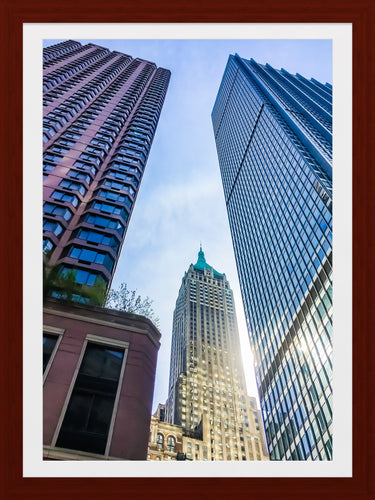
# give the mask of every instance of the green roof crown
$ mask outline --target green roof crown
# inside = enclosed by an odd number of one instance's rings
[[[214,275],[218,276],[222,276],[224,275],[216,271],[213,267],[208,264],[207,264],[202,247],[203,246],[200,246],[200,250],[198,254],[198,258],[197,263],[192,267],[197,270],[204,271],[204,269],[212,269]]]

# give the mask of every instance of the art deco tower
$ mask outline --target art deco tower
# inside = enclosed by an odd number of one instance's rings
[[[168,422],[182,426],[184,434],[202,439],[204,443],[203,460],[264,460],[268,458],[263,437],[263,430],[261,417],[256,405],[256,400],[247,396],[241,356],[239,339],[233,294],[225,275],[218,272],[206,263],[204,252],[200,249],[197,263],[190,266],[183,278],[174,313],[169,388],[169,393],[166,409],[166,418]]]
[[[170,71],[158,67],[153,63],[91,44],[83,45],[73,41],[67,41],[44,49],[43,91],[44,114],[43,123],[44,157],[43,165],[44,191],[43,248],[49,255],[50,264],[59,264],[61,275],[68,274],[70,269],[75,269],[77,282],[89,286],[99,282],[108,286],[112,279],[155,133],[170,78]]]
[[[229,220],[250,338],[256,364],[256,373],[268,445],[271,459],[313,460],[332,459],[332,147],[332,86],[262,64],[230,55],[212,113],[213,125]]]

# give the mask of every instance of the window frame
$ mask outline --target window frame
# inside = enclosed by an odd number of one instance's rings
[[[78,361],[63,405],[55,431],[51,444],[51,448],[57,448],[56,444],[74,388],[88,343],[93,343],[108,347],[120,348],[124,349],[124,354],[121,368],[118,383],[111,419],[109,427],[105,450],[103,454],[97,454],[80,450],[71,450],[76,453],[83,453],[94,456],[109,457],[109,452],[112,441],[113,431],[118,409],[119,401],[123,383],[129,348],[129,342],[112,338],[104,337],[94,334],[87,333],[81,349]]]
[[[53,234],[58,238],[60,238],[60,235],[65,231],[65,227],[60,224],[60,222],[59,222],[54,219],[48,219],[44,217],[43,218],[43,227],[42,225],[43,234],[44,236],[44,232],[48,232]],[[45,230],[45,224],[49,224],[54,225],[56,226],[54,230],[47,228]],[[55,231],[58,227],[62,229],[57,233]]]
[[[65,331],[65,329],[51,326],[47,325],[43,325],[43,335],[45,334],[49,335],[53,335],[57,336],[57,340],[54,347],[52,351],[48,362],[43,373],[43,385],[48,374],[54,359]]]
[[[156,436],[156,442],[157,448],[160,452],[161,451],[164,449],[164,445],[165,437],[163,433],[159,431]],[[159,436],[161,437],[161,441],[158,440]]]
[[[170,433],[167,437],[167,451],[173,453],[177,452],[176,451],[176,443],[177,441],[175,436],[171,434]],[[169,443],[172,442],[173,442],[173,446]]]

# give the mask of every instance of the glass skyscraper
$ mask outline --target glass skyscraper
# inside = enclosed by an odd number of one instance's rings
[[[230,226],[251,344],[255,359],[255,368],[270,458],[274,460],[332,460],[332,154],[332,86],[304,77],[241,58],[237,54],[229,58],[212,113],[212,119]]]
[[[51,265],[58,265],[62,276],[69,275],[69,271],[74,269],[76,283],[89,286],[102,282],[107,288],[111,283],[152,143],[170,79],[170,71],[157,67],[154,63],[117,52],[90,43],[85,45],[74,41],[66,41],[44,49],[43,54],[43,180],[44,205],[43,210],[43,247]]]
[[[169,387],[169,394],[166,406],[166,421],[181,426],[183,434],[204,441],[196,446],[202,446],[204,450],[187,450],[187,456],[195,460],[268,460],[260,411],[257,407],[256,399],[247,395],[240,349],[240,345],[233,294],[225,275],[217,271],[206,262],[204,252],[200,249],[196,265],[191,264],[182,281],[174,312]]]

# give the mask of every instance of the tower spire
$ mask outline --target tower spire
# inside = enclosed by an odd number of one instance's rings
[[[218,272],[207,263],[206,260],[205,255],[202,249],[202,245],[200,242],[200,249],[198,253],[198,259],[195,265],[194,264],[194,268],[202,271],[208,268],[213,270],[214,275],[219,276],[223,276],[222,274]]]
[[[200,249],[198,255],[198,262],[206,263],[204,253],[202,249],[202,244],[200,241]]]

